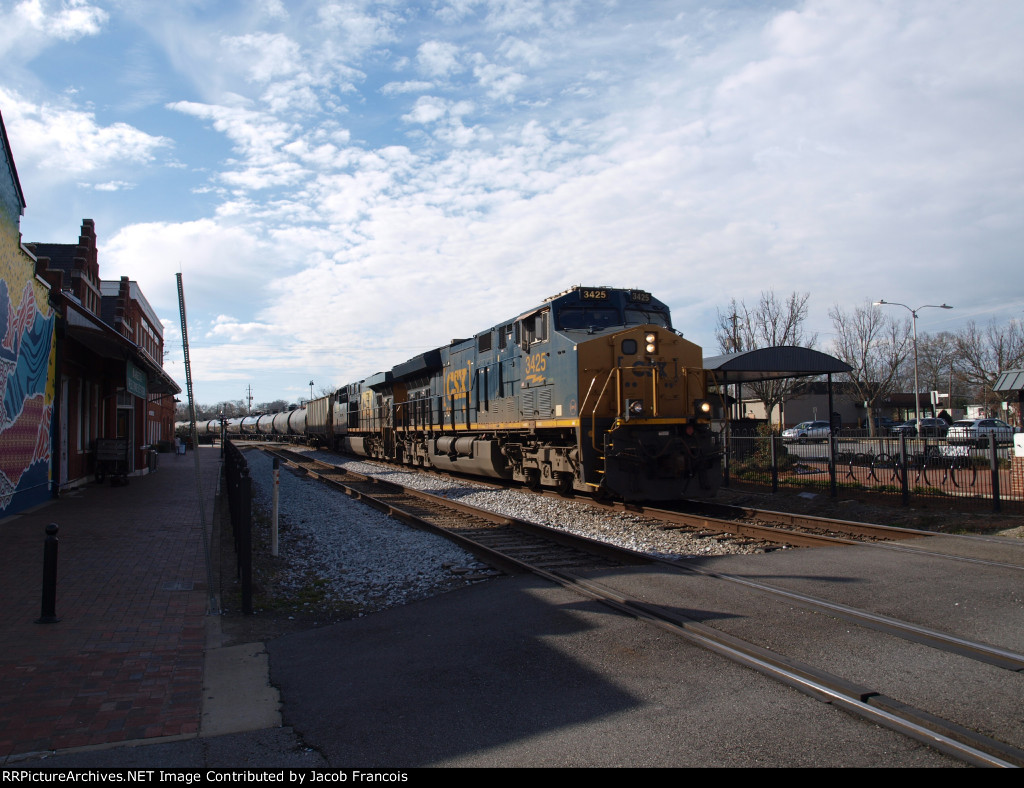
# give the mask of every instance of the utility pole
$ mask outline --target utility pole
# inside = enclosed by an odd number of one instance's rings
[[[739,352],[738,324],[739,316],[735,311],[728,317],[732,323],[732,352],[735,353]],[[740,387],[738,383],[733,387],[734,393],[734,411],[733,418],[742,418],[742,403],[739,399],[740,395]]]
[[[190,430],[194,458],[196,491],[199,505],[199,511],[202,529],[202,538],[206,564],[208,591],[208,614],[213,615],[219,613],[216,600],[209,539],[206,525],[204,501],[201,480],[200,455],[197,431],[195,402],[192,382],[185,302],[183,288],[182,273],[176,273],[186,379],[189,408]]]

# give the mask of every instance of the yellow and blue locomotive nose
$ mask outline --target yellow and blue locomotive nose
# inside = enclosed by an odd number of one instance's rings
[[[588,483],[627,500],[666,500],[711,494],[717,486],[718,456],[709,427],[711,408],[705,397],[706,385],[701,348],[665,327],[637,326],[578,344],[577,350],[581,391],[583,401],[581,430],[587,437],[595,471]]]

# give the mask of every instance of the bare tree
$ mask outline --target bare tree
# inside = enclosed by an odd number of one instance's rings
[[[956,347],[960,358],[961,376],[966,383],[975,389],[974,394],[990,408],[996,407],[1001,398],[993,392],[993,387],[998,376],[1004,371],[1024,366],[1024,328],[1020,320],[1011,320],[1007,325],[1001,326],[993,319],[985,329],[981,329],[972,321],[956,335]]]
[[[918,352],[919,382],[926,391],[940,391],[942,408],[952,410],[954,400],[962,400],[966,394],[960,354],[957,347],[957,336],[951,332],[944,331],[936,334],[920,334],[918,340]],[[913,385],[912,377],[904,375],[901,379],[900,386],[909,391]]]
[[[880,310],[868,301],[863,306],[857,307],[849,314],[836,304],[829,313],[834,329],[833,354],[851,367],[847,377],[858,400],[866,403],[870,434],[875,435],[875,402],[893,391],[899,379],[900,369],[911,350],[911,324],[909,320],[898,321]]]
[[[715,335],[722,353],[740,352],[767,347],[786,346],[813,347],[817,341],[817,333],[807,334],[804,327],[807,318],[809,293],[792,293],[786,300],[780,300],[773,291],[762,292],[756,306],[750,308],[742,301],[731,300],[726,313],[719,311]],[[794,387],[796,381],[789,379],[751,383],[746,385],[764,405],[767,417],[771,421],[773,409],[781,404]]]

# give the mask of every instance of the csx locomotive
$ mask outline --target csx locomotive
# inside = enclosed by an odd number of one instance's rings
[[[631,502],[713,496],[720,482],[720,451],[710,427],[711,406],[700,348],[672,330],[669,308],[646,291],[596,287],[575,287],[546,300],[543,304],[473,336],[430,351],[310,402],[304,411],[232,420],[227,426],[229,434],[295,436],[365,457],[524,482],[530,486],[590,492]]]

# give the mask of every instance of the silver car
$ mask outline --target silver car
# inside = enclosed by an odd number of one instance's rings
[[[805,443],[809,441],[826,441],[831,435],[830,423],[827,421],[807,421],[799,424],[792,428],[787,429],[782,432],[782,436],[783,442],[794,442]]]
[[[991,418],[983,419],[968,419],[956,421],[950,427],[947,434],[947,441],[952,444],[970,444],[987,445],[989,435],[994,435],[997,443],[1010,443],[1013,439],[1014,429],[1008,424],[1000,419]]]

